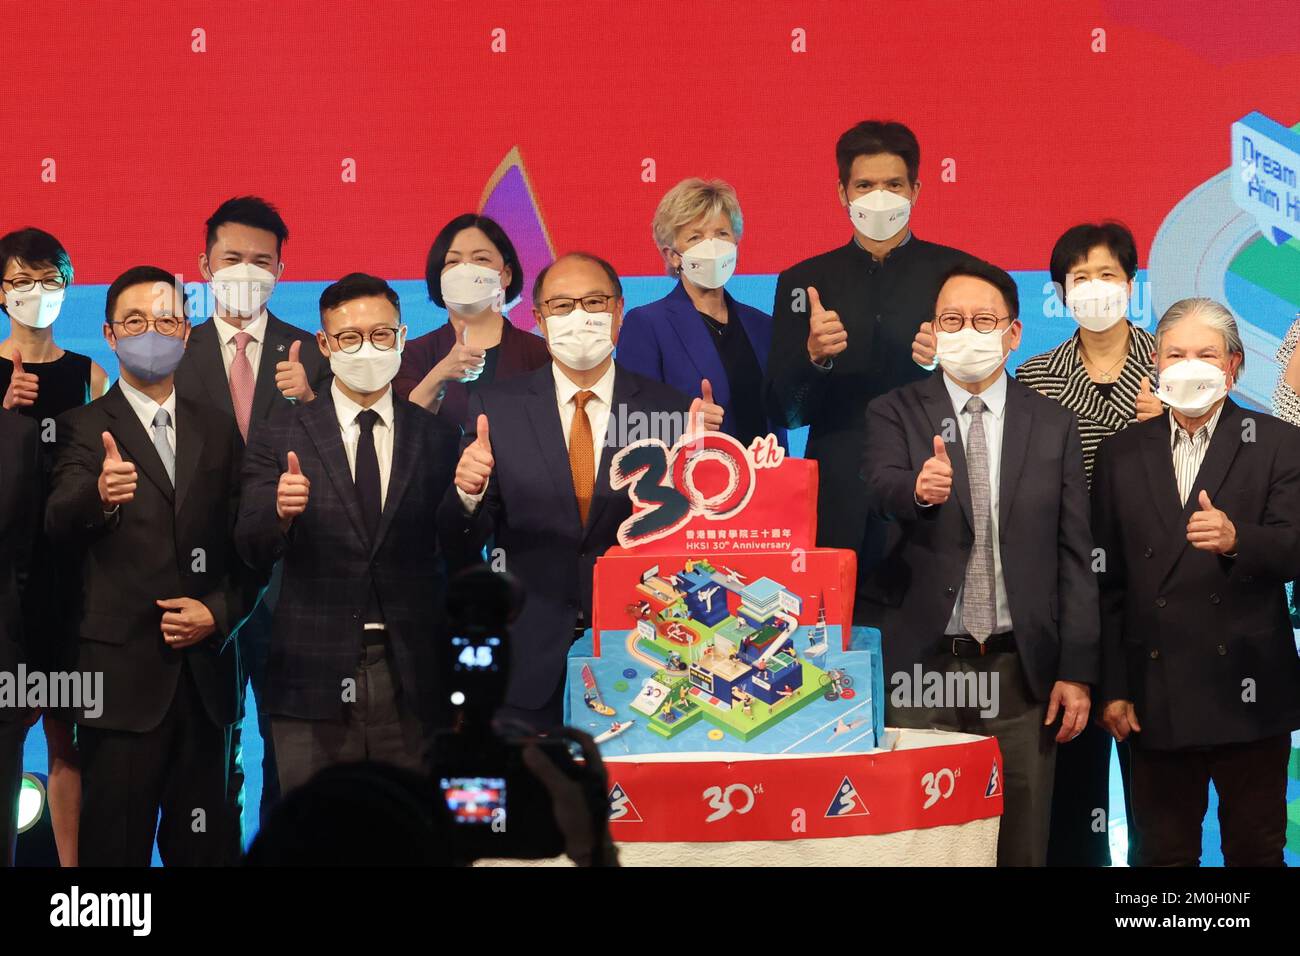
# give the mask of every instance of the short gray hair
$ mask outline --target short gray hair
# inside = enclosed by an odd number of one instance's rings
[[[1199,317],[1204,324],[1217,331],[1223,336],[1228,354],[1242,356],[1238,372],[1244,370],[1245,360],[1244,347],[1235,317],[1229,309],[1217,301],[1207,297],[1192,297],[1179,300],[1169,307],[1159,320],[1155,330],[1155,347],[1158,356],[1163,335],[1176,324],[1188,318]]]
[[[672,247],[678,230],[706,216],[712,217],[720,212],[728,216],[737,243],[743,234],[743,218],[735,188],[721,179],[708,181],[698,178],[688,178],[675,185],[661,200],[656,210],[652,224],[654,240],[660,252],[667,247]],[[677,275],[666,261],[667,274]]]

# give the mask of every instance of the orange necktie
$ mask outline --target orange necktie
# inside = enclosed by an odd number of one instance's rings
[[[595,478],[594,450],[591,424],[584,407],[595,394],[589,390],[581,390],[574,395],[575,410],[570,432],[569,455],[573,484],[579,511],[581,523],[585,526],[594,490]]]

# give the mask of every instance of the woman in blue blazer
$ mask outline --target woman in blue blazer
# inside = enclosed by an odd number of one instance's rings
[[[697,395],[702,378],[710,382],[715,402],[724,408],[723,430],[748,446],[754,438],[773,432],[786,447],[786,430],[776,427],[763,408],[762,383],[772,336],[772,316],[736,301],[723,287],[735,270],[737,249],[743,230],[743,220],[735,190],[724,181],[693,178],[678,183],[660,202],[652,224],[655,239],[669,273],[680,281],[664,299],[627,311],[618,338],[617,360],[622,366],[670,385],[687,395]]]

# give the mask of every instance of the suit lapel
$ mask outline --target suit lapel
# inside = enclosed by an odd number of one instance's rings
[[[380,521],[372,547],[372,555],[385,537],[413,475],[423,437],[423,432],[416,428],[412,416],[412,409],[393,395],[393,429],[392,442],[393,454],[388,485]]]
[[[967,466],[959,422],[943,379],[943,372],[939,371],[929,377],[922,387],[922,402],[929,422],[931,435],[946,438],[951,434],[954,440],[945,442],[953,470],[953,489],[969,527],[974,528]]]
[[[683,352],[695,368],[697,379],[709,379],[714,391],[715,402],[724,406],[729,400],[729,384],[715,345],[708,330],[689,296],[680,282],[667,299],[669,323],[681,343]]]
[[[195,368],[214,406],[233,416],[234,410],[227,377],[221,353],[222,344],[217,324],[220,320],[214,316],[194,329],[186,353],[192,353]]]
[[[255,381],[254,394],[250,421],[262,421],[269,415],[272,404],[280,394],[275,382],[276,375],[275,368],[279,362],[288,360],[288,350],[293,339],[285,330],[279,320],[269,313],[260,351],[259,364]]]
[[[191,488],[201,455],[203,443],[202,421],[196,409],[178,396],[176,404],[176,465],[175,510],[179,513]]]
[[[1009,514],[1014,501],[1019,480],[1023,467],[1033,422],[1032,408],[1027,401],[1026,388],[1008,376],[1002,432],[999,484],[999,527],[1004,529],[1008,526]]]
[[[595,525],[608,502],[615,494],[610,484],[609,473],[613,455],[619,450],[610,441],[611,434],[617,434],[619,410],[632,408],[634,399],[640,388],[636,381],[630,374],[616,367],[611,407],[606,429],[605,439],[601,446],[600,460],[597,467],[592,501],[584,531],[584,539]]]
[[[350,471],[331,390],[326,389],[312,402],[304,406],[302,412],[302,423],[315,447],[326,472],[360,540],[369,543],[369,536],[361,515],[354,482]]]
[[[115,384],[103,398],[103,409],[111,420],[110,430],[124,459],[133,462],[159,489],[170,502],[175,498],[173,485],[153,443],[152,437],[144,427],[118,384]]]
[[[549,363],[533,372],[527,411],[545,470],[555,488],[557,502],[563,502],[560,507],[567,510],[573,524],[579,524],[579,515],[565,439],[557,405],[553,365]],[[600,487],[598,474],[596,487]]]

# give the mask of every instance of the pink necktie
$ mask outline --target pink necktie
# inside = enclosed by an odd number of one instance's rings
[[[247,441],[254,389],[254,381],[252,369],[246,351],[248,344],[254,340],[252,335],[242,331],[235,334],[234,339],[237,350],[230,367],[229,385],[236,421],[242,437]]]

